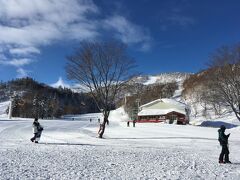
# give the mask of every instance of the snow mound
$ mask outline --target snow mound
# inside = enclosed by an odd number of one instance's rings
[[[129,121],[130,118],[129,117],[125,111],[123,107],[121,107],[117,109],[110,112],[109,120],[112,121],[124,122]]]

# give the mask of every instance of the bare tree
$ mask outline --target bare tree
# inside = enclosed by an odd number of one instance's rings
[[[113,104],[114,104],[117,93],[121,90],[122,85],[134,74],[131,71],[133,67],[134,69],[135,63],[127,54],[126,50],[126,46],[116,41],[109,42],[83,42],[80,47],[73,55],[68,57],[67,60],[66,71],[69,79],[74,80],[79,83],[88,88],[100,111],[102,111],[104,118],[103,122],[100,126],[101,130],[99,133],[99,138],[102,138],[105,130],[105,125],[109,122],[108,118]]]
[[[215,54],[211,58],[210,64],[211,72],[212,73],[208,73],[208,80],[206,84],[210,92],[208,95],[208,101],[229,108],[234,112],[240,122],[240,44],[234,46],[230,47],[223,47],[217,50]]]

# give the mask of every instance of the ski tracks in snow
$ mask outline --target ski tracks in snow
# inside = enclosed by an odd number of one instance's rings
[[[29,130],[29,125],[24,123],[20,123],[22,124],[13,124],[9,125],[2,129],[1,128],[0,135],[0,143],[2,148],[3,146],[5,150],[7,146],[9,148],[16,145],[17,142],[17,144],[24,143],[24,142],[26,138],[26,131],[29,131],[32,129]],[[30,140],[30,137],[29,138]]]
[[[189,151],[179,148],[141,148],[117,146],[90,146],[86,145],[72,146],[50,146],[34,145],[30,144],[6,151],[0,151],[0,179],[172,179],[224,179],[239,179],[240,176],[237,165],[220,165],[216,162],[211,161],[208,156],[194,152]]]
[[[95,135],[91,128],[97,128],[88,123],[79,124],[76,122],[53,121],[46,122],[46,127],[44,131],[43,142],[47,144],[35,144],[30,142],[29,139],[32,134],[31,129],[31,121],[14,123],[2,124],[0,132],[0,141],[1,145],[0,152],[0,179],[59,179],[63,180],[68,179],[112,179],[116,180],[121,179],[169,179],[174,180],[205,179],[212,180],[231,179],[235,180],[240,179],[239,164],[218,164],[218,157],[220,150],[213,142],[206,139],[197,139],[191,140],[185,139],[181,140],[169,139],[136,139],[132,138],[128,139],[98,139],[94,137]],[[229,155],[233,160],[237,161],[239,146],[237,145],[231,148],[232,154]],[[119,131],[121,129],[117,127],[113,130]],[[111,133],[109,137],[114,136]]]

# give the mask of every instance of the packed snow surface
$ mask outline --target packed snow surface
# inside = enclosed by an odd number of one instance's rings
[[[23,119],[17,118],[10,120],[4,119],[0,119],[0,179],[98,179],[195,179],[231,179],[235,180],[240,179],[240,160],[239,156],[240,142],[240,128],[238,127],[227,129],[225,133],[231,133],[230,139],[230,160],[234,163],[230,164],[218,164],[218,157],[221,149],[217,140],[217,128],[212,128],[187,125],[184,126],[155,123],[137,123],[135,129],[131,123],[129,128],[125,122],[121,122],[120,112],[112,115],[110,119],[110,124],[106,128],[104,139],[96,138],[99,125],[98,118],[102,119],[101,114],[89,114],[78,116],[72,115],[65,119],[53,120],[39,120],[44,127],[43,135],[38,145],[29,141],[32,136],[32,119]]]

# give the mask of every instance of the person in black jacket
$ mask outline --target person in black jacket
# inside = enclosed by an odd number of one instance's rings
[[[38,121],[38,118],[35,118],[33,124],[32,125],[33,129],[34,137],[33,136],[30,140],[33,142],[38,143],[38,142],[40,139],[43,129],[43,128]]]
[[[231,134],[226,135],[225,133],[226,127],[223,125],[221,125],[220,129],[218,131],[219,138],[218,139],[220,143],[221,147],[222,145],[222,150],[219,157],[219,163],[232,163],[229,160],[229,152],[228,143],[228,139],[230,135]],[[224,162],[223,160],[224,157]]]

